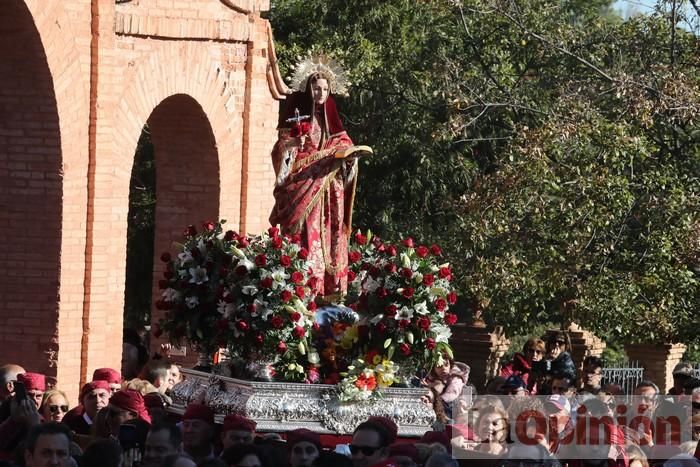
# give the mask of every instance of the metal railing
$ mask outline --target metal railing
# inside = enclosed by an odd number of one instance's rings
[[[638,362],[634,361],[628,361],[621,366],[604,368],[602,372],[603,377],[602,384],[616,384],[621,387],[625,395],[631,395],[637,384],[643,380],[644,374],[644,368],[640,366]]]

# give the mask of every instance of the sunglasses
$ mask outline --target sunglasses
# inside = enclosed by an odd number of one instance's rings
[[[354,455],[361,453],[365,456],[371,456],[378,450],[382,447],[362,446],[354,445],[350,444],[349,447],[351,454]]]
[[[59,410],[62,412],[66,413],[69,409],[68,405],[49,405],[49,409],[50,413],[55,414],[59,412]]]

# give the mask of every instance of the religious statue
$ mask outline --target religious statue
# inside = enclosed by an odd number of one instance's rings
[[[269,219],[273,226],[280,225],[283,234],[300,235],[302,246],[308,250],[308,259],[315,281],[316,293],[328,302],[341,298],[347,292],[348,246],[358,169],[357,156],[372,152],[367,146],[355,146],[345,131],[337,111],[333,94],[347,94],[347,83],[343,72],[332,59],[324,56],[314,56],[302,61],[296,68],[292,81],[293,93],[287,99],[285,110],[281,114],[278,126],[279,136],[271,154],[277,182],[274,191],[275,204]]]

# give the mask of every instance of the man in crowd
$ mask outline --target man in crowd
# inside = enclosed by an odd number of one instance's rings
[[[182,381],[182,377],[179,366],[175,363],[171,363],[169,368],[168,391],[171,391],[175,385]]]
[[[669,390],[668,395],[677,396],[684,394],[684,386],[686,382],[690,380],[694,377],[694,373],[693,368],[689,363],[682,362],[677,364],[674,368],[672,373],[673,377],[673,387]]]
[[[151,420],[144,403],[143,397],[138,391],[126,389],[118,391],[109,399],[109,403],[107,407],[107,425],[112,436],[118,436],[121,425],[127,423],[140,427],[144,425],[150,425]]]
[[[188,406],[183,415],[182,420],[183,447],[186,454],[197,464],[203,461],[214,457],[214,447],[213,443],[215,432],[214,412],[207,405],[193,403]]]
[[[603,363],[602,359],[596,356],[588,356],[584,359],[583,366],[583,374],[582,381],[583,385],[580,393],[587,393],[596,395],[601,391],[601,387],[603,367]]]
[[[254,442],[256,426],[257,426],[256,422],[246,417],[236,414],[229,414],[224,418],[221,437],[223,448],[225,449],[238,444],[251,444]]]
[[[89,435],[96,416],[98,411],[108,405],[111,394],[111,388],[109,382],[102,380],[98,380],[85,384],[82,388],[79,397],[80,405],[72,409],[64,417],[63,422],[68,426],[76,433],[82,435]]]
[[[33,401],[36,405],[38,410],[41,405],[43,395],[46,390],[46,382],[45,377],[43,374],[27,372],[17,376],[17,381],[24,385],[27,398]]]
[[[121,389],[121,385],[122,381],[121,374],[117,371],[111,368],[97,368],[93,373],[92,381],[105,381],[109,384],[111,395]]]
[[[163,467],[165,461],[168,456],[180,454],[182,446],[182,435],[180,429],[176,426],[172,424],[163,422],[153,425],[148,434],[146,439],[143,463],[145,467]]]
[[[560,454],[561,442],[569,437],[573,430],[573,423],[571,417],[571,405],[568,399],[563,394],[555,394],[547,397],[544,403],[544,410],[549,419],[552,426],[556,426],[556,436],[552,436],[549,441],[549,451],[555,455]]]
[[[0,403],[10,398],[14,395],[14,382],[16,381],[19,374],[25,373],[25,370],[21,366],[13,364],[7,364],[0,367]]]
[[[392,436],[386,426],[375,419],[366,421],[362,423],[355,429],[350,446],[349,446],[354,467],[370,467],[388,459],[389,451],[389,447],[393,441]]]
[[[51,422],[39,425],[36,425],[30,432],[27,438],[24,458],[26,467],[68,467],[74,464],[70,455],[70,439],[71,435],[69,430],[65,425]]]

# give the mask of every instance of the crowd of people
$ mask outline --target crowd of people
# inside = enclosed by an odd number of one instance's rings
[[[262,467],[351,466],[355,467],[488,465],[609,466],[700,465],[698,446],[700,435],[700,384],[691,365],[680,363],[674,370],[674,385],[665,396],[652,381],[641,381],[633,391],[633,398],[622,398],[622,387],[602,381],[604,362],[596,356],[586,357],[579,375],[572,359],[567,336],[561,332],[544,341],[533,338],[501,368],[500,375],[488,382],[479,395],[468,379],[469,366],[446,357],[421,383],[427,388],[424,402],[435,409],[437,423],[418,440],[398,437],[399,427],[390,418],[373,416],[359,424],[348,439],[326,438],[305,428],[283,433],[258,432],[256,422],[236,413],[227,415],[221,424],[215,423],[215,410],[201,403],[191,403],[179,417],[169,411],[171,390],[181,379],[179,367],[162,359],[146,361],[137,347],[125,349],[121,372],[108,368],[95,369],[91,381],[82,386],[78,401],[70,401],[58,384],[49,389],[46,376],[9,363],[0,368],[0,467]],[[609,425],[602,451],[580,441],[577,429],[594,417]],[[679,419],[675,442],[660,441],[659,425],[652,422],[661,415]],[[633,427],[629,419],[620,420],[621,407],[632,408],[643,422]],[[543,414],[546,424],[540,427],[534,414]],[[589,451],[577,452],[583,446]]]

